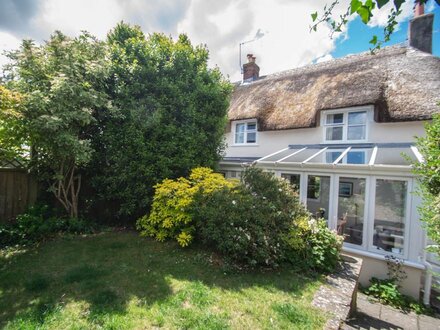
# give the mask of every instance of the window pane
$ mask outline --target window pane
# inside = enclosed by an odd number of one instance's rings
[[[243,123],[239,124],[236,124],[236,132],[239,132],[240,133],[245,131],[245,124]]]
[[[326,163],[332,163],[343,153],[340,151],[333,151],[331,152],[327,152],[326,155]]]
[[[343,122],[343,113],[338,113],[340,114],[328,114],[326,119],[326,123],[329,124],[342,124]]]
[[[360,112],[350,112],[348,115],[348,125],[362,125],[366,123],[366,112],[364,111]]]
[[[348,140],[364,140],[365,138],[365,126],[349,126],[348,129]]]
[[[364,209],[365,211],[365,179],[340,177],[339,182],[338,213],[337,230],[339,235],[344,235],[344,240],[345,242],[357,245],[362,245],[363,239]]]
[[[247,136],[247,143],[255,143],[256,141],[256,133],[249,133],[248,131]]]
[[[326,132],[326,140],[342,140],[343,132],[343,127],[327,127]]]
[[[244,133],[236,133],[235,138],[235,143],[244,143]]]
[[[298,174],[281,174],[281,177],[289,181],[295,191],[299,192],[300,188],[300,175]]]
[[[377,158],[376,156],[375,164],[396,165],[409,165],[413,162],[417,160],[415,156],[409,147],[404,148],[378,148]]]
[[[373,244],[377,249],[400,254],[403,254],[404,232],[406,213],[407,185],[407,181],[402,181],[381,179],[377,179],[376,184],[374,229]]]
[[[330,177],[326,176],[312,176],[308,176],[307,195],[307,208],[315,217],[319,218],[323,218],[328,221],[329,198],[330,194]]]
[[[350,164],[365,164],[365,151],[354,151],[352,152],[348,152],[347,157],[347,163]]]
[[[256,123],[248,123],[247,125],[247,129],[250,130],[256,130]]]

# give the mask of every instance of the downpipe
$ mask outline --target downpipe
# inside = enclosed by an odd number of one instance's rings
[[[430,305],[430,299],[432,284],[433,269],[431,264],[427,261],[426,260],[426,251],[425,253],[424,260],[425,270],[424,291],[423,299],[423,303],[426,307]]]

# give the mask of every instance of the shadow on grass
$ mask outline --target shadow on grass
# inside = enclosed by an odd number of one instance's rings
[[[179,307],[182,318],[188,323],[181,326],[198,328],[198,324],[212,324],[212,328],[220,328],[224,321],[224,315],[202,315],[198,318],[186,314],[185,304],[189,301],[203,309],[213,298],[205,288],[218,288],[235,292],[251,288],[260,288],[271,291],[279,290],[300,296],[309,283],[316,281],[316,278],[303,275],[292,270],[286,270],[269,272],[227,273],[223,267],[212,260],[212,254],[197,247],[182,249],[172,242],[160,243],[140,237],[135,233],[106,233],[101,235],[54,240],[22,254],[6,258],[0,258],[0,327],[11,321],[18,328],[24,327],[28,324],[42,324],[70,302],[81,302],[88,305],[88,320],[99,324],[105,318],[126,314],[129,302],[135,297],[140,305],[147,307],[159,302],[159,308],[169,308],[174,305]],[[281,305],[274,308],[275,312],[288,319],[300,317],[297,310],[287,305]],[[169,279],[183,280],[191,283],[188,291],[175,293]],[[166,315],[165,309],[154,321],[160,326],[163,322],[160,315]]]

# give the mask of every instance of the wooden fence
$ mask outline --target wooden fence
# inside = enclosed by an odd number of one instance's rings
[[[14,220],[16,216],[23,212],[36,201],[38,187],[36,182],[25,170],[14,168],[0,168],[0,223],[6,223]]]

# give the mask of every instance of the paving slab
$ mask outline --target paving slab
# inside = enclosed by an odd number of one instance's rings
[[[440,320],[437,318],[432,317],[424,315],[419,315],[418,319],[419,323],[419,329],[430,330],[440,330]]]
[[[434,317],[423,315],[418,315],[412,312],[408,313],[405,313],[397,309],[375,302],[369,301],[367,296],[359,292],[358,291],[357,306],[357,310],[352,316],[342,327],[342,329],[349,330],[357,329],[358,330],[377,330],[381,329],[390,330],[405,329],[414,330],[440,330],[440,319]]]
[[[417,315],[413,313],[409,313],[407,314],[400,311],[396,309],[386,306],[382,306],[381,311],[380,319],[385,322],[392,324],[403,329],[418,329]]]

